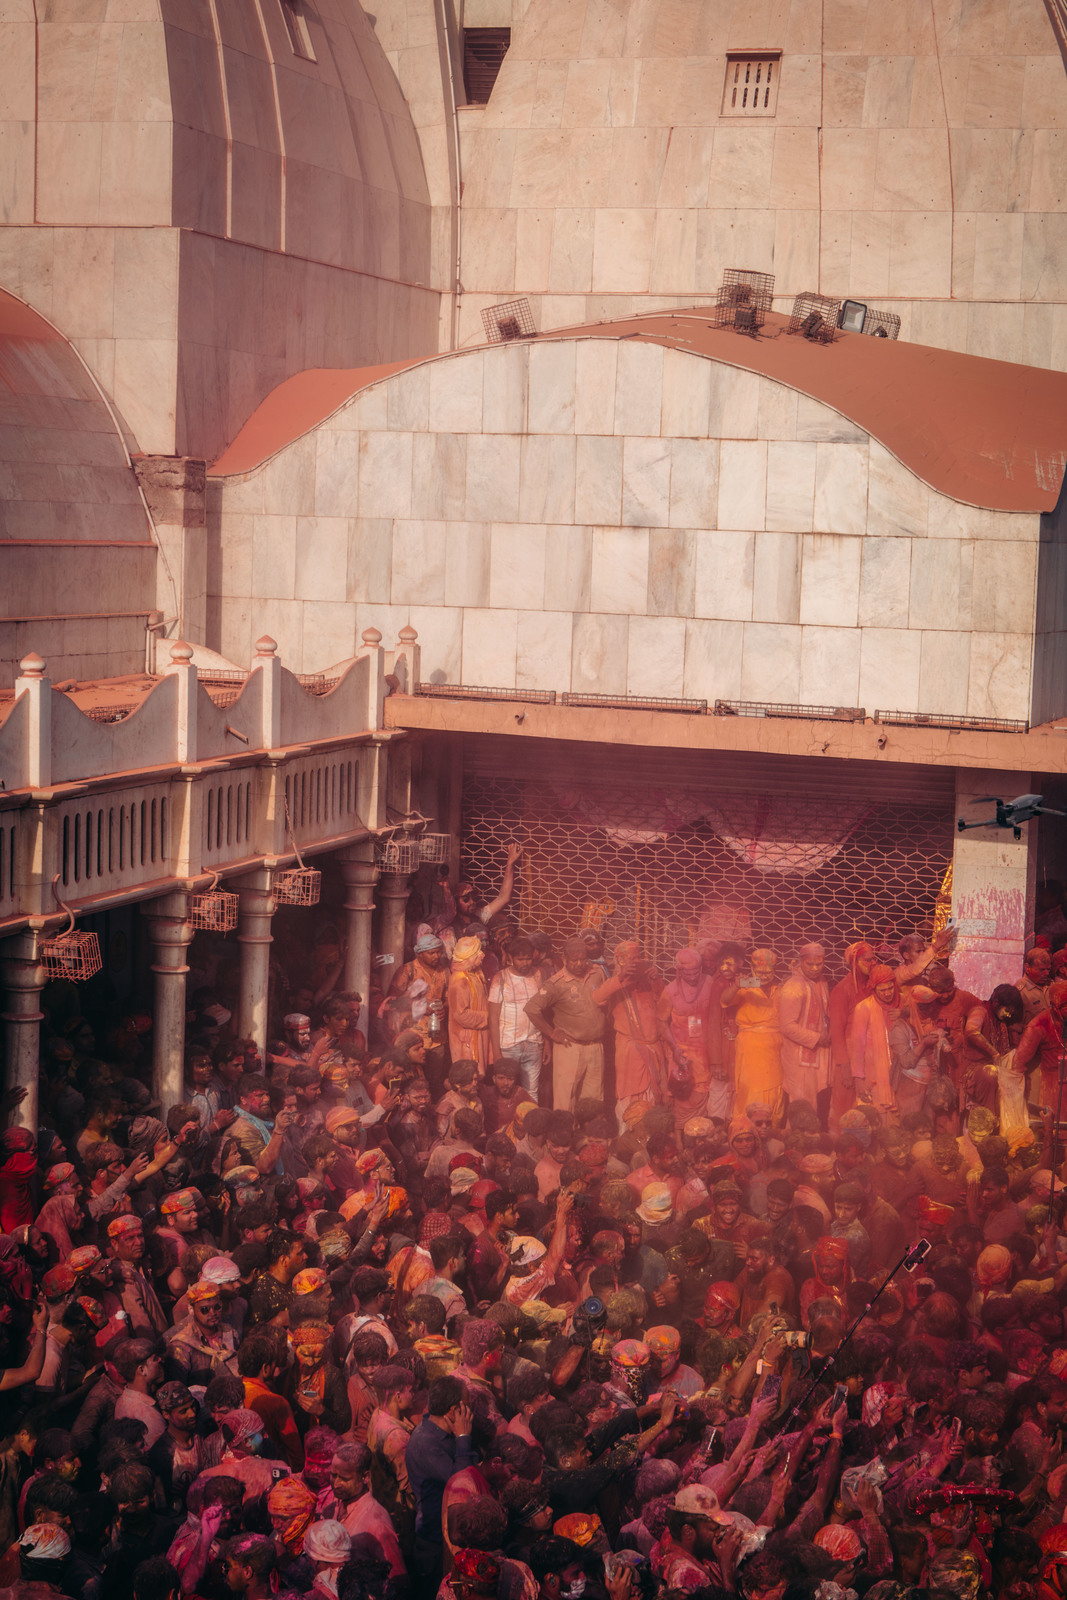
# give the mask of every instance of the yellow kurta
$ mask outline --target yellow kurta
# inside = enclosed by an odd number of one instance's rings
[[[768,993],[760,988],[742,988],[738,993],[734,1014],[738,1031],[735,1047],[735,1111],[742,1112],[751,1103],[767,1104],[777,1115],[782,1097],[782,1082],[780,1056],[781,1036],[778,1025],[776,989]]]

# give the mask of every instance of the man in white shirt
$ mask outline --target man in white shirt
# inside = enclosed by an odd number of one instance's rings
[[[507,967],[493,978],[489,991],[488,1008],[491,1062],[507,1057],[519,1063],[525,1088],[536,1103],[544,1048],[543,1037],[526,1014],[525,1007],[541,986],[534,968],[534,950],[531,942],[521,935],[511,944]]]

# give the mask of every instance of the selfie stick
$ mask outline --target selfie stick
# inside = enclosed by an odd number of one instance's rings
[[[777,1430],[779,1434],[787,1430],[794,1418],[804,1407],[817,1387],[832,1371],[838,1358],[885,1290],[901,1270],[912,1272],[925,1260],[931,1249],[931,1243],[925,1239],[920,1239],[910,1248],[887,1276],[868,1302],[845,1332],[823,1368],[812,1380],[805,1392],[788,1413]]]
[[[1057,1102],[1053,1116],[1051,1132],[1050,1166],[1051,1170],[1050,1194],[1047,1224],[1052,1226],[1056,1184],[1057,1150],[1060,1142],[1058,1136],[1059,1124],[1064,1088],[1065,1064],[1067,1060],[1067,1016],[1061,1015],[1061,1045]]]

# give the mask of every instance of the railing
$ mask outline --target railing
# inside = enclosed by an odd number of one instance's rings
[[[287,765],[284,786],[285,805],[288,824],[297,843],[301,845],[336,836],[358,820],[359,761],[347,755],[331,756],[322,757],[301,757]]]
[[[256,835],[254,809],[255,779],[251,769],[239,769],[220,781],[210,778],[206,784],[206,795],[202,796],[204,823],[204,864],[215,868],[228,860],[245,859],[253,849]]]
[[[57,846],[56,865],[62,897],[68,901],[123,890],[167,876],[170,870],[169,833],[170,785],[160,784],[124,791],[104,799],[77,799],[64,802],[46,814]]]

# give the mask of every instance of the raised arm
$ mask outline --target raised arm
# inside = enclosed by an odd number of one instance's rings
[[[522,847],[513,842],[508,846],[506,866],[497,896],[482,908],[480,915],[483,922],[487,923],[508,905],[512,897],[514,886],[514,875],[515,865],[522,853]]]

